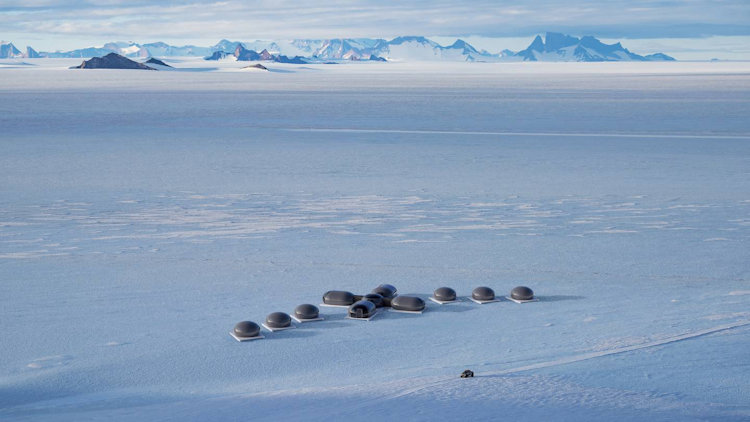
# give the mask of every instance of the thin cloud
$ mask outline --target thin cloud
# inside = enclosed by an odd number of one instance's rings
[[[653,38],[658,37],[689,37],[719,35],[750,35],[750,3],[746,0],[710,0],[676,1],[665,0],[531,1],[416,1],[356,1],[334,0],[324,3],[309,0],[241,1],[185,1],[97,0],[64,2],[39,0],[5,0],[0,6],[0,17],[4,23],[4,34],[29,35],[34,39],[101,38],[149,40],[167,39],[214,40],[225,36],[240,39],[358,37],[389,37],[405,34],[504,36],[527,36],[549,30],[567,32],[577,35],[589,34],[605,37]]]

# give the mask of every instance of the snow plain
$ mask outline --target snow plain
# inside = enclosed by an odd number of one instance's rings
[[[81,60],[4,61],[0,70],[0,352],[0,420],[339,420],[355,416],[405,420],[745,420],[750,418],[750,124],[750,65],[746,63],[370,64],[315,66],[271,65],[273,72],[240,72],[232,61],[214,64],[188,59],[171,62],[197,71],[173,72],[66,70]],[[487,284],[502,296],[519,283],[532,287],[541,300],[533,303],[429,305],[424,315],[385,313],[367,323],[345,320],[343,311],[321,308],[326,320],[240,344],[227,334],[236,322],[314,302],[329,288],[365,293],[380,283],[394,283],[401,292],[426,296],[444,284],[467,296],[474,287]],[[462,370],[473,369],[475,379],[459,379]]]

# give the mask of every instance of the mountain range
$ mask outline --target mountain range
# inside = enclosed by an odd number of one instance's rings
[[[588,62],[611,61],[671,61],[675,59],[662,53],[643,56],[631,52],[619,43],[608,45],[591,36],[586,36],[579,38],[558,33],[547,33],[544,40],[538,35],[528,47],[514,55],[526,61],[571,61]]]
[[[233,53],[229,53],[225,51],[214,51],[211,55],[204,58],[206,60],[222,60],[230,57],[238,61],[272,61],[281,63],[304,64],[309,62],[302,57],[296,56],[291,58],[287,56],[279,54],[272,54],[267,49],[263,49],[260,53],[254,50],[246,49],[242,43],[237,43]]]
[[[644,56],[631,52],[620,44],[605,44],[592,36],[576,37],[548,31],[544,38],[537,36],[526,49],[518,52],[507,50],[496,53],[480,50],[460,39],[447,47],[421,36],[401,36],[391,40],[364,38],[307,39],[241,42],[224,39],[212,46],[204,47],[190,45],[182,46],[172,46],[162,42],[142,44],[131,42],[113,42],[100,46],[62,52],[37,52],[29,46],[24,53],[20,51],[11,43],[3,42],[0,46],[0,58],[35,57],[51,57],[84,58],[102,56],[113,52],[128,57],[200,56],[210,60],[232,59],[243,61],[267,60],[288,63],[343,61],[456,61],[479,62],[534,61],[667,61],[675,59],[665,54],[657,53]]]

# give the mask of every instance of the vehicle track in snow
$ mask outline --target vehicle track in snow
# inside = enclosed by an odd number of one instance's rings
[[[600,351],[580,354],[560,359],[533,364],[520,367],[482,373],[477,376],[482,377],[498,376],[539,369],[563,365],[601,357],[649,348],[695,338],[710,334],[750,325],[750,321],[738,321],[735,322],[701,330],[634,345],[621,347]]]
[[[551,360],[523,366],[495,371],[482,372],[475,375],[475,378],[495,377],[546,368],[564,365],[601,357],[624,353],[665,345],[750,325],[750,321],[744,320],[682,334],[643,343],[600,351],[579,354],[559,359]],[[418,384],[412,387],[397,390],[389,394],[377,396],[360,401],[355,405],[340,410],[339,413],[343,415],[359,409],[366,408],[370,406],[411,395],[424,390],[454,382],[466,382],[458,379],[458,373],[456,375],[415,379],[411,382]]]

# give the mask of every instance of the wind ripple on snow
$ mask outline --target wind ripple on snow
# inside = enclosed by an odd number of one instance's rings
[[[473,233],[524,236],[567,236],[571,237],[639,235],[649,231],[695,231],[701,241],[742,240],[748,237],[746,219],[721,220],[722,215],[739,213],[746,203],[703,204],[683,203],[663,204],[657,201],[636,202],[609,196],[604,198],[572,197],[529,200],[516,195],[499,198],[463,198],[450,200],[413,195],[399,197],[371,195],[314,198],[307,194],[273,195],[259,193],[207,195],[192,191],[141,199],[123,198],[97,204],[59,200],[46,204],[0,208],[0,245],[4,246],[0,259],[26,259],[67,254],[107,252],[107,243],[114,240],[135,242],[142,251],[158,251],[151,242],[204,242],[222,239],[245,239],[261,236],[277,236],[284,231],[321,231],[333,236],[366,235],[373,239],[402,244],[446,242],[458,235]]]

